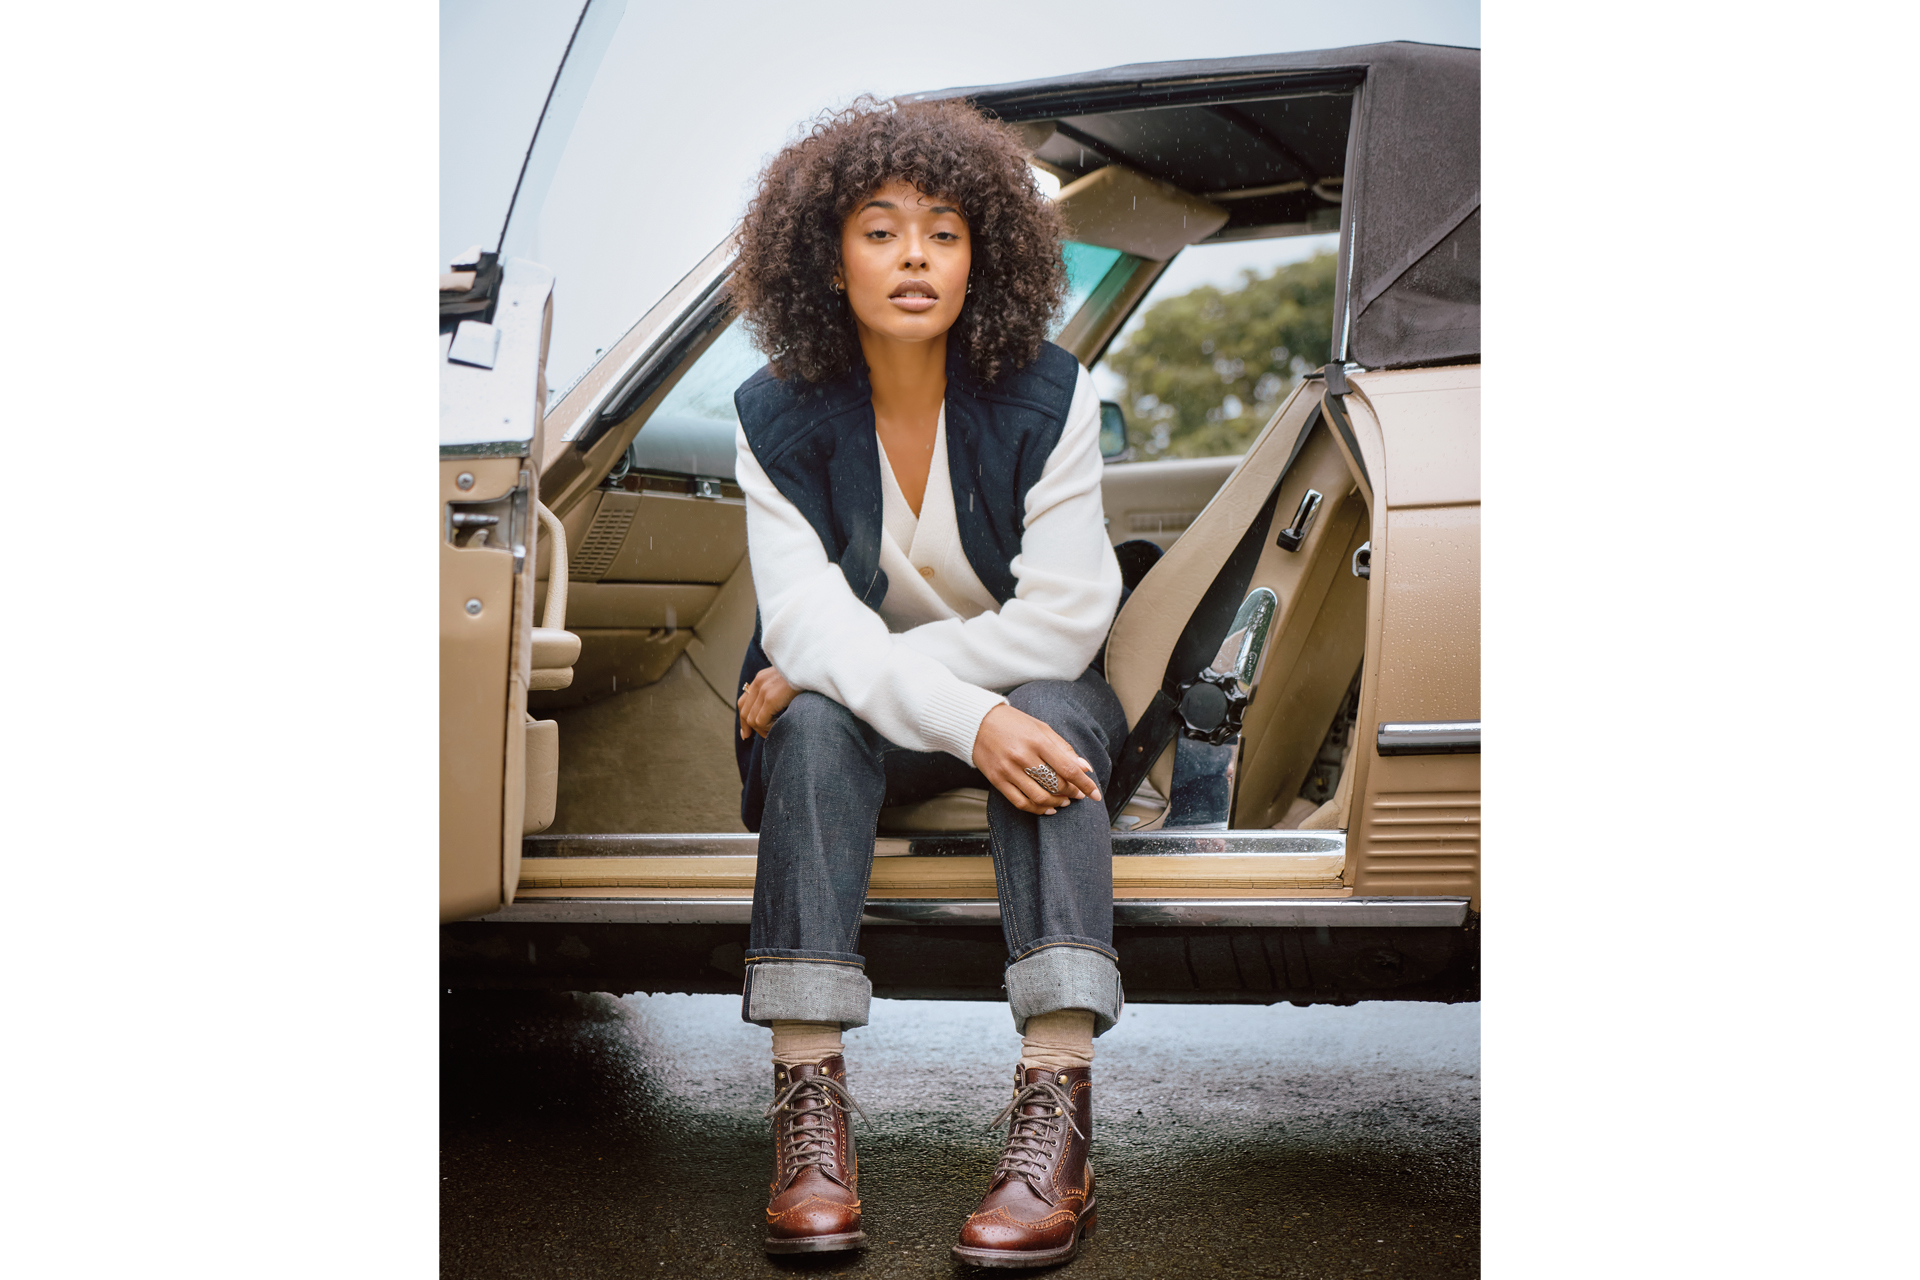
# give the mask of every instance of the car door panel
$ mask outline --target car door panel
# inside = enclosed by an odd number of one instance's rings
[[[437,533],[440,540],[440,834],[442,919],[461,919],[510,903],[517,880],[527,799],[526,710],[531,674],[535,559],[538,551],[538,473],[532,457],[542,424],[546,347],[551,328],[553,274],[537,264],[512,258],[502,264],[490,310],[464,310],[444,319],[441,340],[441,406]]]
[[[451,537],[442,537],[440,572],[440,751],[441,912],[445,920],[480,914],[511,900],[521,833],[524,780],[524,727],[529,654],[519,635],[530,627],[516,579],[529,576],[526,567],[516,576],[512,549],[487,538],[478,546],[457,546]],[[454,458],[441,461],[440,498],[442,509],[512,496],[527,480],[522,458]]]
[[[1282,486],[1274,518],[1276,527],[1289,519],[1309,489],[1324,494],[1319,513],[1301,545],[1290,552],[1269,535],[1249,586],[1273,589],[1280,602],[1254,693],[1245,715],[1233,826],[1274,828],[1288,818],[1329,726],[1360,665],[1365,646],[1366,584],[1349,573],[1352,551],[1370,536],[1368,509],[1333,433],[1323,420],[1315,429]]]
[[[1459,895],[1479,899],[1479,756],[1477,752],[1480,682],[1478,366],[1353,375],[1356,394],[1347,398],[1354,430],[1385,495],[1376,508],[1369,599],[1369,677],[1363,682],[1354,755],[1356,804],[1350,817],[1349,875],[1357,893]],[[1382,723],[1471,722],[1477,739],[1472,753],[1381,754],[1378,733]]]
[[[1107,463],[1102,478],[1102,497],[1110,541],[1116,544],[1134,539],[1150,540],[1166,551],[1195,520],[1240,461],[1239,455],[1217,457]]]

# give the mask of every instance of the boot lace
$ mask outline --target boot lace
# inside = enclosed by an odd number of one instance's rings
[[[1049,1077],[1025,1085],[1017,1089],[1012,1100],[988,1126],[994,1128],[1011,1119],[1007,1143],[994,1177],[1008,1176],[1021,1178],[1038,1191],[1067,1128],[1083,1139],[1087,1136],[1079,1130],[1074,1118],[1071,1098],[1064,1088]],[[1040,1114],[1023,1114],[1022,1108],[1038,1104]]]
[[[785,1158],[789,1169],[796,1172],[806,1167],[825,1166],[833,1163],[835,1125],[834,1108],[851,1109],[864,1119],[864,1112],[851,1094],[841,1083],[826,1075],[811,1075],[793,1080],[764,1111],[764,1118],[774,1123],[782,1109],[793,1112],[786,1136]]]

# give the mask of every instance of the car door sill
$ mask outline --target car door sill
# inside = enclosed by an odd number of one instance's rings
[[[1462,897],[1290,897],[1250,898],[1156,898],[1116,899],[1115,926],[1258,928],[1459,928],[1468,920],[1469,899]],[[526,897],[480,919],[487,922],[664,925],[745,925],[751,916],[751,899],[736,897],[677,898],[585,896]],[[904,925],[993,925],[999,922],[999,907],[993,899],[870,899],[861,919],[865,927]]]
[[[1351,889],[1344,883],[1345,841],[1343,833],[1231,832],[1118,835],[1113,840],[1113,890],[1117,901],[1351,897]],[[749,835],[645,835],[533,838],[525,842],[515,897],[522,905],[538,900],[689,900],[750,902],[757,876],[757,837]],[[867,892],[877,918],[902,910],[885,904],[903,901],[977,904],[974,912],[936,911],[940,919],[997,919],[995,870],[987,839],[984,834],[897,838],[879,842]]]
[[[1151,857],[1202,855],[1345,855],[1347,833],[1338,830],[1318,831],[1249,829],[1243,830],[1188,832],[1160,830],[1140,833],[1116,832],[1111,836],[1114,856]],[[561,858],[753,855],[757,849],[756,833],[542,834],[523,838],[523,859]],[[983,832],[882,836],[876,840],[876,856],[953,857],[988,856],[988,836]]]

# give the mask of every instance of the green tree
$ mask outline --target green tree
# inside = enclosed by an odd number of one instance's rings
[[[1243,452],[1302,376],[1329,361],[1337,257],[1323,252],[1310,259],[1281,267],[1265,277],[1246,269],[1241,288],[1225,292],[1210,284],[1152,304],[1135,332],[1105,360],[1124,380],[1130,442],[1136,459],[1213,456]]]

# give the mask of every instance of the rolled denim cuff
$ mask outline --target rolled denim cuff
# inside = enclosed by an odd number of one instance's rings
[[[1116,1024],[1125,1003],[1117,962],[1108,954],[1091,943],[1063,942],[1043,945],[1006,967],[1005,984],[1017,1033],[1024,1034],[1029,1018],[1064,1009],[1086,1009],[1094,1012],[1096,1037]]]
[[[743,990],[742,1020],[769,1027],[775,1019],[838,1023],[842,1031],[868,1024],[872,987],[857,956],[849,961],[828,961],[771,957],[749,958]]]

